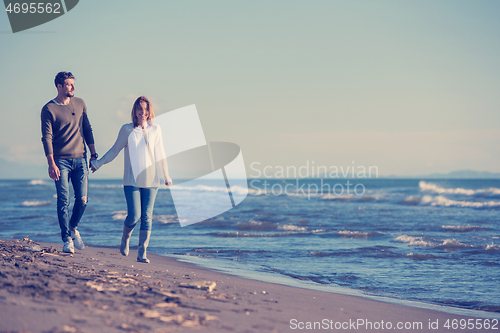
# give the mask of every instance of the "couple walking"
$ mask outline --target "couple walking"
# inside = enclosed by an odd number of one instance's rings
[[[75,78],[71,72],[58,72],[54,82],[57,89],[57,97],[48,102],[41,110],[42,141],[48,164],[49,177],[55,181],[57,196],[57,212],[63,243],[63,252],[74,253],[74,247],[81,251],[85,246],[77,228],[88,202],[88,182],[87,145],[91,153],[90,166],[93,173],[103,165],[112,161],[124,148],[124,171],[123,182],[128,214],[124,222],[120,251],[126,257],[129,252],[129,240],[136,225],[140,219],[139,243],[137,261],[149,263],[146,253],[151,233],[153,208],[161,177],[167,186],[173,184],[169,174],[164,151],[161,128],[154,123],[154,110],[149,100],[143,96],[136,99],[131,112],[132,123],[123,125],[112,148],[99,160],[95,149],[93,133],[84,101],[74,95],[75,86],[74,82]],[[75,198],[71,217],[69,213],[69,193],[70,181],[73,187]]]

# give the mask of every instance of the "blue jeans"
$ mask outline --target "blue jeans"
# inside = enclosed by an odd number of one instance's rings
[[[87,205],[88,177],[88,166],[85,158],[75,158],[73,159],[55,159],[55,163],[59,169],[60,173],[59,181],[55,181],[57,196],[57,210],[62,239],[65,243],[70,237],[70,230],[75,230],[78,225]],[[71,217],[69,217],[69,206],[70,202],[69,193],[69,183],[70,179],[74,190],[75,200]]]
[[[140,230],[150,231],[152,226],[152,219],[154,203],[159,188],[142,188],[131,186],[124,186],[124,191],[127,204],[127,210],[128,214],[124,222],[124,225],[129,228],[134,228],[139,220],[141,221]]]

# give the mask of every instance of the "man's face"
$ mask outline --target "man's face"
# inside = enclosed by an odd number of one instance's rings
[[[62,90],[63,95],[67,97],[73,97],[74,95],[75,86],[74,83],[74,79],[66,79],[63,85],[58,85],[58,90],[59,88],[61,92]]]

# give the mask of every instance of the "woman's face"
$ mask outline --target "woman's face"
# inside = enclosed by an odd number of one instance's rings
[[[144,122],[148,120],[149,114],[148,106],[146,102],[141,102],[140,105],[141,107],[137,109],[136,110],[136,116],[139,121],[140,122]]]

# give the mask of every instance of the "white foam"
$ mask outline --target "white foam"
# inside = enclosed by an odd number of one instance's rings
[[[473,230],[482,229],[487,229],[486,227],[478,226],[470,226],[472,225],[460,226],[442,225],[442,229],[447,230],[462,232],[473,231]]]
[[[153,217],[153,221],[165,224],[173,223],[177,223],[178,221],[178,220],[175,215],[154,215]]]
[[[457,247],[465,247],[467,248],[474,247],[474,246],[461,243],[455,239],[447,239],[443,241],[443,242],[440,246],[444,247],[448,247],[452,248]]]
[[[123,211],[114,211],[112,212],[112,216],[113,220],[125,220],[127,216],[127,211],[121,210]]]
[[[42,180],[32,180],[28,183],[31,185],[49,185],[46,181]]]
[[[375,234],[371,232],[358,231],[340,230],[342,231],[338,231],[338,233],[339,235],[355,237],[370,237],[368,236]]]
[[[496,207],[500,207],[500,202],[493,201],[483,202],[459,201],[453,200],[442,196],[438,196],[434,197],[426,195],[421,198],[421,204],[424,205],[438,206],[451,207],[458,207],[479,208]]]
[[[496,195],[500,195],[500,189],[496,188],[480,189],[476,190],[460,188],[444,188],[434,184],[425,182],[420,180],[419,185],[420,190],[426,192],[432,192],[440,194],[456,194],[472,196],[475,195],[486,195],[491,194]]]
[[[282,230],[291,231],[305,231],[308,229],[304,227],[295,226],[293,225],[283,224],[278,226],[278,229]]]
[[[396,241],[404,243],[409,243],[409,246],[421,246],[425,247],[430,246],[435,246],[439,245],[433,242],[423,240],[423,237],[418,237],[410,236],[405,234],[398,237],[394,240]]]
[[[394,240],[403,243],[409,243],[409,246],[435,247],[455,248],[459,247],[464,248],[472,248],[475,246],[465,244],[460,242],[455,239],[446,239],[442,241],[436,240],[426,240],[422,237],[410,236],[405,234],[398,237]]]
[[[485,248],[485,250],[500,250],[500,245],[496,244],[495,244],[491,243],[493,244],[488,244]]]
[[[24,201],[22,204],[22,206],[30,207],[45,206],[50,205],[51,203],[51,201]]]
[[[307,231],[309,228],[287,224],[283,224],[261,221],[254,221],[253,220],[246,222],[239,222],[237,225],[238,228],[243,230],[256,231],[282,230],[287,231]]]

